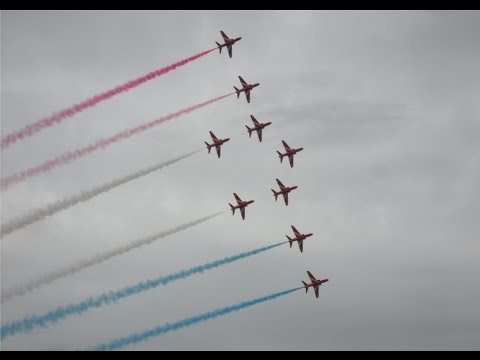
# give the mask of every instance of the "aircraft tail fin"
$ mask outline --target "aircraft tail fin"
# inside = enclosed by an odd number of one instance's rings
[[[216,43],[219,49],[219,53],[221,54],[221,49],[222,51],[221,43],[220,45],[217,41]]]
[[[288,239],[290,244],[290,248],[291,248],[293,243],[293,239],[292,239],[287,235],[286,234],[287,239]]]
[[[245,125],[249,134],[249,136],[250,138],[253,130],[246,125]]]
[[[210,154],[211,147],[210,144],[209,145],[206,141],[205,144],[207,145],[208,153]]]
[[[271,189],[274,194],[275,198],[275,201],[277,201],[277,198],[279,194],[275,191],[276,190]]]
[[[237,100],[239,98],[240,94],[240,90],[234,86],[233,86],[235,90],[237,95]]]
[[[303,281],[301,282],[304,284],[306,291],[306,293],[308,293],[308,289],[307,284]]]
[[[235,211],[235,207],[231,204],[229,203],[230,206],[232,211],[232,215],[234,215]]]
[[[283,160],[283,155],[278,151],[277,152],[279,156],[281,164]]]

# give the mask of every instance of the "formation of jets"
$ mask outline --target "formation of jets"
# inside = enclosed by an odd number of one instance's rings
[[[288,157],[291,169],[294,165],[294,156],[299,152],[303,150],[303,147],[297,148],[292,148],[287,144],[285,140],[281,140],[286,153],[277,152],[280,159],[281,164],[284,157]],[[301,234],[292,224],[291,226],[294,236],[293,238],[286,235],[291,248],[294,242],[297,242],[300,252],[303,253],[303,241],[314,234],[312,233]],[[250,116],[253,123],[253,127],[246,126],[250,139],[253,132],[257,133],[259,142],[262,142],[262,130],[266,127],[272,124],[271,122],[261,123],[252,115]],[[252,89],[260,85],[260,83],[254,83],[250,84],[245,81],[242,76],[238,76],[242,87],[240,89],[234,86],[235,91],[238,99],[241,92],[245,93],[247,103],[250,103],[250,93]],[[280,189],[278,191],[272,190],[276,202],[279,195],[282,195],[286,206],[288,206],[288,194],[293,190],[297,189],[299,186],[285,186],[277,177],[276,181]],[[316,279],[309,270],[307,273],[311,282],[308,284],[302,280],[303,286],[308,294],[308,287],[313,287],[316,297],[319,298],[319,287],[329,279]],[[255,200],[243,201],[235,192],[233,194],[238,205],[229,204],[233,216],[235,214],[235,210],[239,209],[243,220],[245,220],[245,208]],[[222,31],[220,31],[224,41],[223,45],[217,42],[216,43],[220,53],[223,47],[226,47],[230,58],[232,57],[232,49],[234,44],[242,38],[240,37],[234,38],[230,38]],[[205,142],[209,154],[212,147],[215,147],[219,159],[221,155],[221,146],[231,138],[218,139],[211,130],[210,135],[214,144],[209,144]]]

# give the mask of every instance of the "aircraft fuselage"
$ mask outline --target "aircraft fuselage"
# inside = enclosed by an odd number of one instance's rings
[[[245,86],[241,89],[238,91],[241,92],[249,91],[256,87],[260,85],[260,83],[255,83],[257,84],[250,84]]]
[[[235,206],[233,207],[237,209],[243,208],[255,202],[255,200],[252,200],[248,201],[244,201],[239,203]]]
[[[313,235],[313,233],[308,233],[310,234],[302,234],[294,238],[293,240],[299,241],[304,240],[309,237]]]
[[[305,148],[296,148],[298,149],[287,150],[285,154],[283,155],[294,155],[298,152],[302,151]]]
[[[263,129],[267,126],[272,124],[272,122],[268,122],[266,123],[262,123],[254,127],[252,130],[256,130]]]
[[[214,142],[214,145],[221,145],[230,140],[230,138],[227,138],[223,139],[219,139],[219,140]]]
[[[238,38],[226,40],[224,43],[219,45],[219,49],[220,48],[231,45],[235,44],[235,43],[243,38],[239,37]]]
[[[304,285],[305,288],[318,286],[324,283],[330,281],[327,279],[322,279],[324,280],[320,280],[312,281],[310,284]]]
[[[293,190],[298,188],[298,186],[293,186],[291,187],[286,187],[285,189],[281,189],[280,191],[277,192],[280,194],[288,193]]]
[[[230,138],[226,138],[224,139],[214,140],[213,144],[209,144],[208,147],[214,147],[218,145],[222,145],[230,140]]]

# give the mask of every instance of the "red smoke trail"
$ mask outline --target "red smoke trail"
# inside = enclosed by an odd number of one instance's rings
[[[1,189],[3,190],[7,188],[11,185],[25,180],[38,174],[46,172],[60,165],[63,165],[83,156],[93,152],[140,133],[165,122],[174,119],[211,104],[234,94],[235,93],[230,93],[187,108],[160,118],[123,131],[107,139],[100,139],[88,146],[72,151],[66,152],[59,156],[40,165],[7,177],[1,180]]]
[[[90,107],[92,107],[103,101],[107,100],[119,94],[130,90],[146,82],[171,71],[175,69],[199,58],[207,54],[216,49],[215,48],[200,53],[155,71],[149,73],[143,76],[127,82],[112,89],[88,99],[69,108],[63,110],[48,117],[42,119],[19,130],[2,137],[1,142],[1,149],[4,149],[17,141],[26,137],[31,136],[45,128],[52,126],[60,122],[66,118],[74,115]]]

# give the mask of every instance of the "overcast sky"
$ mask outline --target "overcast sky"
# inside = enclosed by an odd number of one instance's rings
[[[1,127],[3,135],[114,86],[214,46],[221,39],[219,31],[243,38],[233,48],[233,58],[216,52],[103,103],[2,151],[2,177],[38,164],[61,153],[194,104],[232,91],[240,76],[262,85],[252,91],[251,103],[231,97],[8,189],[1,196],[2,224],[33,209],[162,161],[203,147],[209,130],[232,140],[223,146],[221,159],[203,152],[9,235],[1,240],[1,286],[3,291],[126,242],[228,208],[234,193],[257,201],[247,209],[245,222],[229,213],[2,304],[2,323],[215,259],[284,240],[292,225],[315,235],[304,242],[304,253],[285,245],[262,254],[64,320],[55,325],[11,337],[1,343],[4,350],[74,349],[90,346],[168,322],[300,285],[308,270],[331,281],[321,287],[319,299],[300,291],[279,299],[125,348],[129,350],[374,350],[480,350],[480,242],[480,70],[480,12],[261,11],[55,12],[1,11]],[[300,188],[291,194],[289,207],[275,201],[269,188],[276,188],[275,178]],[[294,169],[278,159],[282,139],[305,150],[296,156]],[[250,116],[274,123],[264,131],[262,144],[245,132]]]

